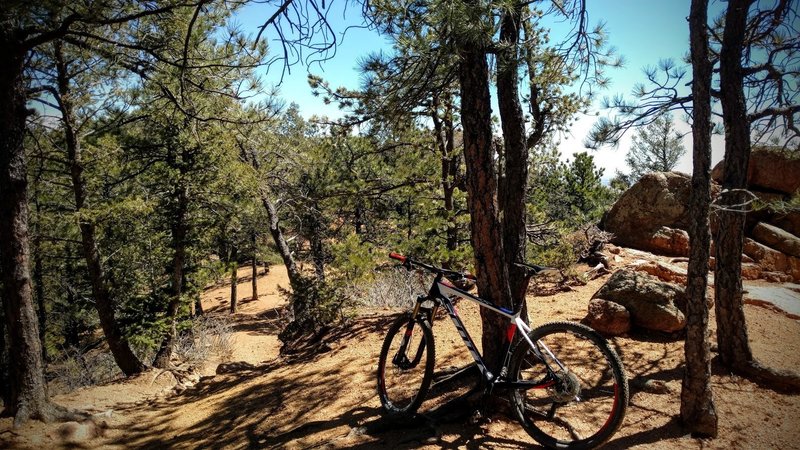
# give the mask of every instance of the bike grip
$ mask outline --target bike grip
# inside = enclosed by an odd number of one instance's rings
[[[406,257],[397,253],[393,252],[392,251],[389,255],[390,258],[393,259],[400,261],[401,263],[405,263],[406,261]]]

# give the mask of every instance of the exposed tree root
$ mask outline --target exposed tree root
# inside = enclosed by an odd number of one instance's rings
[[[763,387],[782,393],[796,393],[800,392],[800,375],[796,372],[788,370],[780,370],[767,367],[755,360],[750,360],[743,363],[741,366],[733,367],[735,372],[747,378]]]
[[[14,427],[17,428],[31,420],[38,420],[47,423],[57,422],[76,421],[87,419],[91,415],[85,412],[73,410],[46,400],[44,403],[35,405],[31,404],[23,404],[17,410],[14,416]]]

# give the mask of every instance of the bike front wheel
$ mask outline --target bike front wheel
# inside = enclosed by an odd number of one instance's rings
[[[404,314],[390,326],[381,350],[377,374],[379,398],[385,411],[391,415],[411,415],[417,410],[424,400],[432,379],[435,359],[435,351],[432,330],[427,320],[419,317],[413,319],[410,314]]]
[[[610,438],[622,423],[627,407],[629,394],[627,380],[619,357],[604,338],[590,328],[577,323],[567,322],[554,322],[542,326],[532,331],[528,336],[538,351],[538,355],[525,339],[521,340],[515,349],[510,367],[510,379],[522,380],[531,382],[531,387],[517,388],[511,390],[511,402],[518,418],[525,429],[536,441],[550,448],[579,449],[595,448]]]

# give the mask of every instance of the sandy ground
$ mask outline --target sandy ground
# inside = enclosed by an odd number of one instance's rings
[[[259,299],[250,299],[249,269],[242,269],[238,295],[242,298],[240,312],[233,316],[236,344],[232,360],[247,362],[216,376],[211,367],[198,384],[178,394],[168,391],[169,377],[161,376],[152,384],[153,372],[125,381],[80,390],[53,398],[60,405],[102,413],[97,420],[97,436],[65,436],[63,425],[34,422],[19,429],[10,429],[10,419],[0,419],[0,447],[25,448],[325,448],[476,448],[509,449],[537,446],[516,422],[500,417],[477,426],[464,423],[399,428],[383,419],[375,387],[375,371],[384,331],[400,311],[383,309],[364,309],[349,328],[335,331],[328,339],[331,350],[318,355],[288,358],[278,357],[281,309],[284,305],[276,287],[288,285],[283,267],[272,267],[268,275],[259,275]],[[631,384],[631,399],[625,422],[605,448],[661,448],[702,449],[800,448],[800,396],[773,392],[727,372],[715,359],[713,363],[713,388],[720,421],[719,438],[710,441],[688,437],[678,422],[684,342],[647,334],[637,333],[611,340],[623,359]],[[753,351],[758,359],[774,368],[800,369],[800,322],[774,310],[746,304],[745,309]],[[572,291],[529,298],[533,325],[553,320],[581,320],[590,296],[606,281],[607,275]],[[463,345],[448,319],[438,319],[434,325],[438,368],[465,364]],[[227,314],[229,286],[206,290],[203,303],[210,314]],[[462,302],[458,309],[475,341],[479,342],[480,323],[476,306]],[[661,380],[667,391],[658,395],[639,390],[645,380]],[[427,400],[420,410],[427,411],[442,402],[446,395]]]

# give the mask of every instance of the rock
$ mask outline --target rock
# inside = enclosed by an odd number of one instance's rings
[[[663,225],[651,235],[649,244],[651,251],[661,254],[668,255],[674,255],[685,256],[689,254],[689,239],[688,234],[685,230],[670,228]]]
[[[607,336],[616,336],[624,334],[630,331],[631,325],[631,321],[630,314],[624,306],[610,301],[595,298],[590,301],[587,315],[581,322],[589,326],[595,330]]]
[[[777,211],[770,209],[770,213],[767,219],[769,223],[779,227],[786,231],[795,235],[796,236],[800,236],[800,211],[796,210],[781,211]]]
[[[766,271],[768,272],[763,272],[761,278],[767,281],[775,283],[781,283],[788,282],[792,281],[792,277],[788,274],[781,272],[772,272]]]
[[[748,188],[763,189],[791,195],[800,190],[800,158],[780,149],[763,147],[754,149],[750,154],[747,178]],[[724,159],[712,169],[712,179],[721,183],[724,169]]]
[[[796,257],[800,257],[800,238],[778,227],[764,223],[759,223],[753,228],[752,237],[759,242],[783,253],[789,255]]]
[[[686,284],[687,276],[687,270],[675,265],[665,263],[658,261],[646,261],[644,263],[633,265],[633,269],[638,271],[647,273],[660,279],[666,282],[684,285]]]
[[[789,267],[788,274],[792,277],[794,281],[800,281],[800,258],[796,258],[791,256],[788,257]]]
[[[685,327],[686,321],[684,313],[687,301],[683,289],[671,284],[659,281],[646,274],[629,270],[620,270],[613,274],[606,283],[591,297],[612,301],[625,307],[630,312],[632,324],[646,329],[667,332],[673,332],[681,330]]]
[[[660,395],[673,393],[665,381],[660,380],[646,379],[633,379],[629,381],[633,387],[642,391],[654,394],[658,394]]]
[[[753,280],[761,278],[763,273],[763,269],[758,264],[752,263],[743,263],[741,267],[741,274],[743,279]]]
[[[624,193],[614,205],[605,217],[602,223],[604,230],[614,234],[613,244],[675,256],[688,256],[688,236],[685,231],[689,224],[688,209],[688,201],[691,188],[691,181],[688,175],[675,172],[654,172],[646,175]],[[720,190],[717,185],[712,185],[712,196]]]
[[[776,250],[759,243],[749,238],[745,238],[743,250],[745,254],[749,256],[763,268],[767,271],[771,271],[788,272],[790,265],[789,261],[786,255]]]

